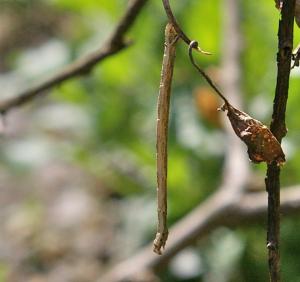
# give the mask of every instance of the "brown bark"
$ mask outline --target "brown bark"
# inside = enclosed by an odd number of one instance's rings
[[[278,67],[277,76],[277,81],[273,109],[272,121],[270,128],[272,132],[279,142],[280,142],[287,132],[285,121],[286,106],[288,97],[289,81],[292,55],[293,41],[293,28],[295,8],[295,0],[291,0],[289,1],[283,1],[283,6],[281,11],[282,17],[279,22],[278,41],[277,66]],[[280,168],[276,163],[268,164],[266,180],[266,189],[268,193],[268,221],[267,240],[270,281],[275,282],[280,281],[280,244],[279,246],[280,236]]]

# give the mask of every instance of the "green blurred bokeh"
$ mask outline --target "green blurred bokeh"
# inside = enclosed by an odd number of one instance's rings
[[[50,94],[41,104],[67,104],[80,109],[88,118],[89,133],[82,133],[79,127],[75,140],[67,136],[64,141],[54,134],[44,129],[45,138],[62,142],[58,158],[66,160],[103,184],[105,193],[98,196],[121,205],[132,199],[141,199],[155,203],[156,192],[155,147],[156,106],[163,48],[163,37],[166,18],[160,1],[149,1],[127,36],[134,42],[129,48],[105,60],[87,76],[71,80],[52,90]],[[221,180],[225,151],[219,140],[225,136],[222,128],[213,125],[200,114],[196,101],[195,90],[206,85],[189,64],[185,44],[178,45],[171,106],[169,145],[169,221],[171,225],[181,218],[217,189]],[[272,1],[264,0],[257,2],[239,0],[242,42],[241,67],[241,88],[246,110],[266,123],[270,123],[276,76],[277,28],[279,15]],[[232,230],[218,230],[194,247],[193,251],[201,260],[201,270],[191,278],[180,278],[168,267],[160,274],[163,281],[267,281],[266,235],[264,225],[257,225]],[[60,21],[54,32],[47,35],[42,44],[53,39],[59,40],[67,51],[63,64],[101,46],[125,10],[127,0],[78,0],[0,1],[7,13],[21,15],[45,5],[53,15],[59,15]],[[174,10],[186,33],[199,40],[203,49],[211,51],[214,55],[209,57],[201,57],[203,66],[218,70],[222,59],[223,21],[223,2],[219,0],[191,0],[187,1],[173,1]],[[287,154],[287,163],[282,172],[282,187],[300,183],[300,153],[299,92],[299,71],[295,69],[292,73],[287,113],[288,134],[284,141],[284,147]],[[281,249],[283,281],[300,281],[300,252],[298,240],[300,233],[299,220],[296,216],[282,221],[282,238]],[[22,179],[33,168],[29,165],[22,166],[5,154],[3,149],[1,153],[2,167]],[[11,70],[20,68],[19,59],[28,46],[12,46],[6,54],[6,69]],[[139,247],[152,239],[155,229],[155,216],[138,239],[138,244],[128,253],[133,254]],[[263,179],[267,167],[263,164],[252,166],[259,179]],[[0,281],[5,281],[6,265],[0,262]],[[300,39],[299,29],[295,26],[295,45]],[[40,75],[28,75],[30,81],[38,80]],[[33,42],[30,47],[34,51],[40,42]],[[38,104],[30,106],[33,112],[38,108]],[[152,211],[155,215],[155,204]]]

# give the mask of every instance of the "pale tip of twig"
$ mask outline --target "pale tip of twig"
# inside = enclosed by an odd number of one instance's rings
[[[168,237],[168,231],[166,231],[163,233],[157,232],[156,237],[153,244],[153,252],[154,252],[159,255],[162,255],[162,253],[161,249],[164,249],[165,247],[166,242]]]
[[[159,255],[162,255],[162,253],[160,249],[156,246],[154,246],[153,251],[155,253]]]
[[[163,255],[162,254],[161,248],[164,248],[164,246],[162,246],[159,244],[157,244],[154,240],[153,248],[153,252],[159,255]]]

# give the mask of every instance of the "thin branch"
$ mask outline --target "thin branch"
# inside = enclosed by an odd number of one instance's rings
[[[267,196],[265,192],[251,193],[244,195],[237,201],[228,202],[224,201],[225,192],[221,190],[196,208],[190,213],[173,226],[170,230],[170,236],[167,250],[160,256],[155,255],[152,251],[152,242],[145,247],[138,251],[135,255],[115,266],[102,277],[98,281],[116,282],[123,281],[135,281],[129,279],[138,273],[149,270],[156,270],[166,263],[179,252],[186,247],[205,237],[209,233],[222,226],[233,227],[243,226],[247,227],[251,224],[256,224],[260,222],[264,222],[267,210]],[[289,188],[283,189],[282,196],[281,211],[284,216],[295,215],[299,215],[300,209],[300,186],[295,186]]]
[[[173,13],[170,5],[169,0],[162,0],[162,1],[165,11],[170,23],[174,26],[174,28],[181,39],[188,45],[192,42],[189,38],[184,32],[181,28],[176,19]],[[193,48],[204,54],[209,55],[211,55],[211,53],[203,50],[198,46],[195,45],[191,47]]]
[[[197,41],[194,41],[190,42],[188,51],[190,60],[192,64],[205,79],[208,83],[215,91],[228,107],[230,104],[223,94],[221,92],[219,89],[206,72],[199,67],[196,63],[193,57],[192,51],[194,50],[192,49],[197,49],[198,47],[198,43]]]
[[[165,45],[162,66],[161,78],[159,92],[157,111],[157,139],[156,143],[157,153],[157,201],[158,223],[156,237],[154,241],[154,252],[161,255],[161,248],[164,248],[168,237],[167,218],[167,183],[168,141],[168,135],[169,113],[171,90],[176,51],[176,43],[178,36],[172,24],[168,23],[165,30]]]
[[[23,91],[16,96],[0,102],[0,112],[4,113],[15,107],[20,106],[34,99],[39,96],[44,95],[46,90],[48,90],[55,86],[56,86],[65,81],[73,78],[77,76],[85,74],[91,71],[94,66],[108,57],[117,53],[127,47],[129,43],[124,41],[124,37],[135,21],[140,12],[148,0],[135,0],[131,1],[124,15],[119,22],[114,31],[103,47],[89,54],[66,66],[55,74],[44,81],[38,83],[34,86],[28,89]]]
[[[170,6],[169,0],[162,0],[164,8],[170,23],[172,23],[173,26],[177,33],[184,42],[188,45],[192,42],[191,41],[188,37],[183,31],[180,27],[174,15]]]
[[[287,132],[285,121],[286,106],[288,97],[289,81],[292,55],[293,41],[293,28],[295,8],[295,0],[285,1],[284,0],[281,12],[283,18],[279,21],[277,67],[278,65],[277,81],[273,109],[272,121],[270,128],[272,132],[279,142],[280,142]],[[267,242],[269,261],[269,269],[270,281],[276,282],[280,281],[280,249],[279,245],[280,237],[280,168],[276,163],[268,164],[266,180],[266,189],[268,193],[268,219]]]

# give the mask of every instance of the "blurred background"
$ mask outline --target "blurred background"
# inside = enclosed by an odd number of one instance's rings
[[[118,262],[128,259],[143,246],[153,240],[156,230],[156,179],[155,156],[156,106],[160,75],[166,17],[160,0],[149,1],[126,37],[133,40],[133,45],[99,64],[89,75],[68,81],[53,89],[45,96],[7,113],[1,122],[0,177],[0,281],[60,282],[95,281]],[[0,0],[0,70],[1,100],[14,95],[58,70],[66,64],[102,46],[125,11],[128,0]],[[170,226],[182,218],[220,187],[226,147],[222,141],[225,135],[220,113],[215,110],[221,103],[188,62],[186,44],[178,44],[171,105],[169,145],[169,211],[168,220]],[[217,281],[268,281],[265,222],[233,229],[218,228],[196,244],[184,249],[156,274],[162,281]],[[276,79],[277,32],[279,15],[272,0],[238,1],[241,54],[238,62],[240,74],[240,94],[245,110],[268,125],[271,121],[272,105]],[[224,30],[224,0],[188,0],[171,3],[183,28],[190,37],[198,39],[203,49],[212,52],[213,56],[198,58],[216,82],[223,81],[220,69],[223,53],[223,42],[227,35]],[[300,126],[299,119],[300,89],[299,70],[295,69],[292,74],[287,112],[288,133],[283,145],[288,160],[282,172],[282,187],[300,183]],[[300,227],[299,216],[283,219],[281,252],[283,281],[300,281]],[[250,165],[252,173],[252,189],[263,191],[266,164]],[[295,27],[295,46],[300,40],[299,30]]]

